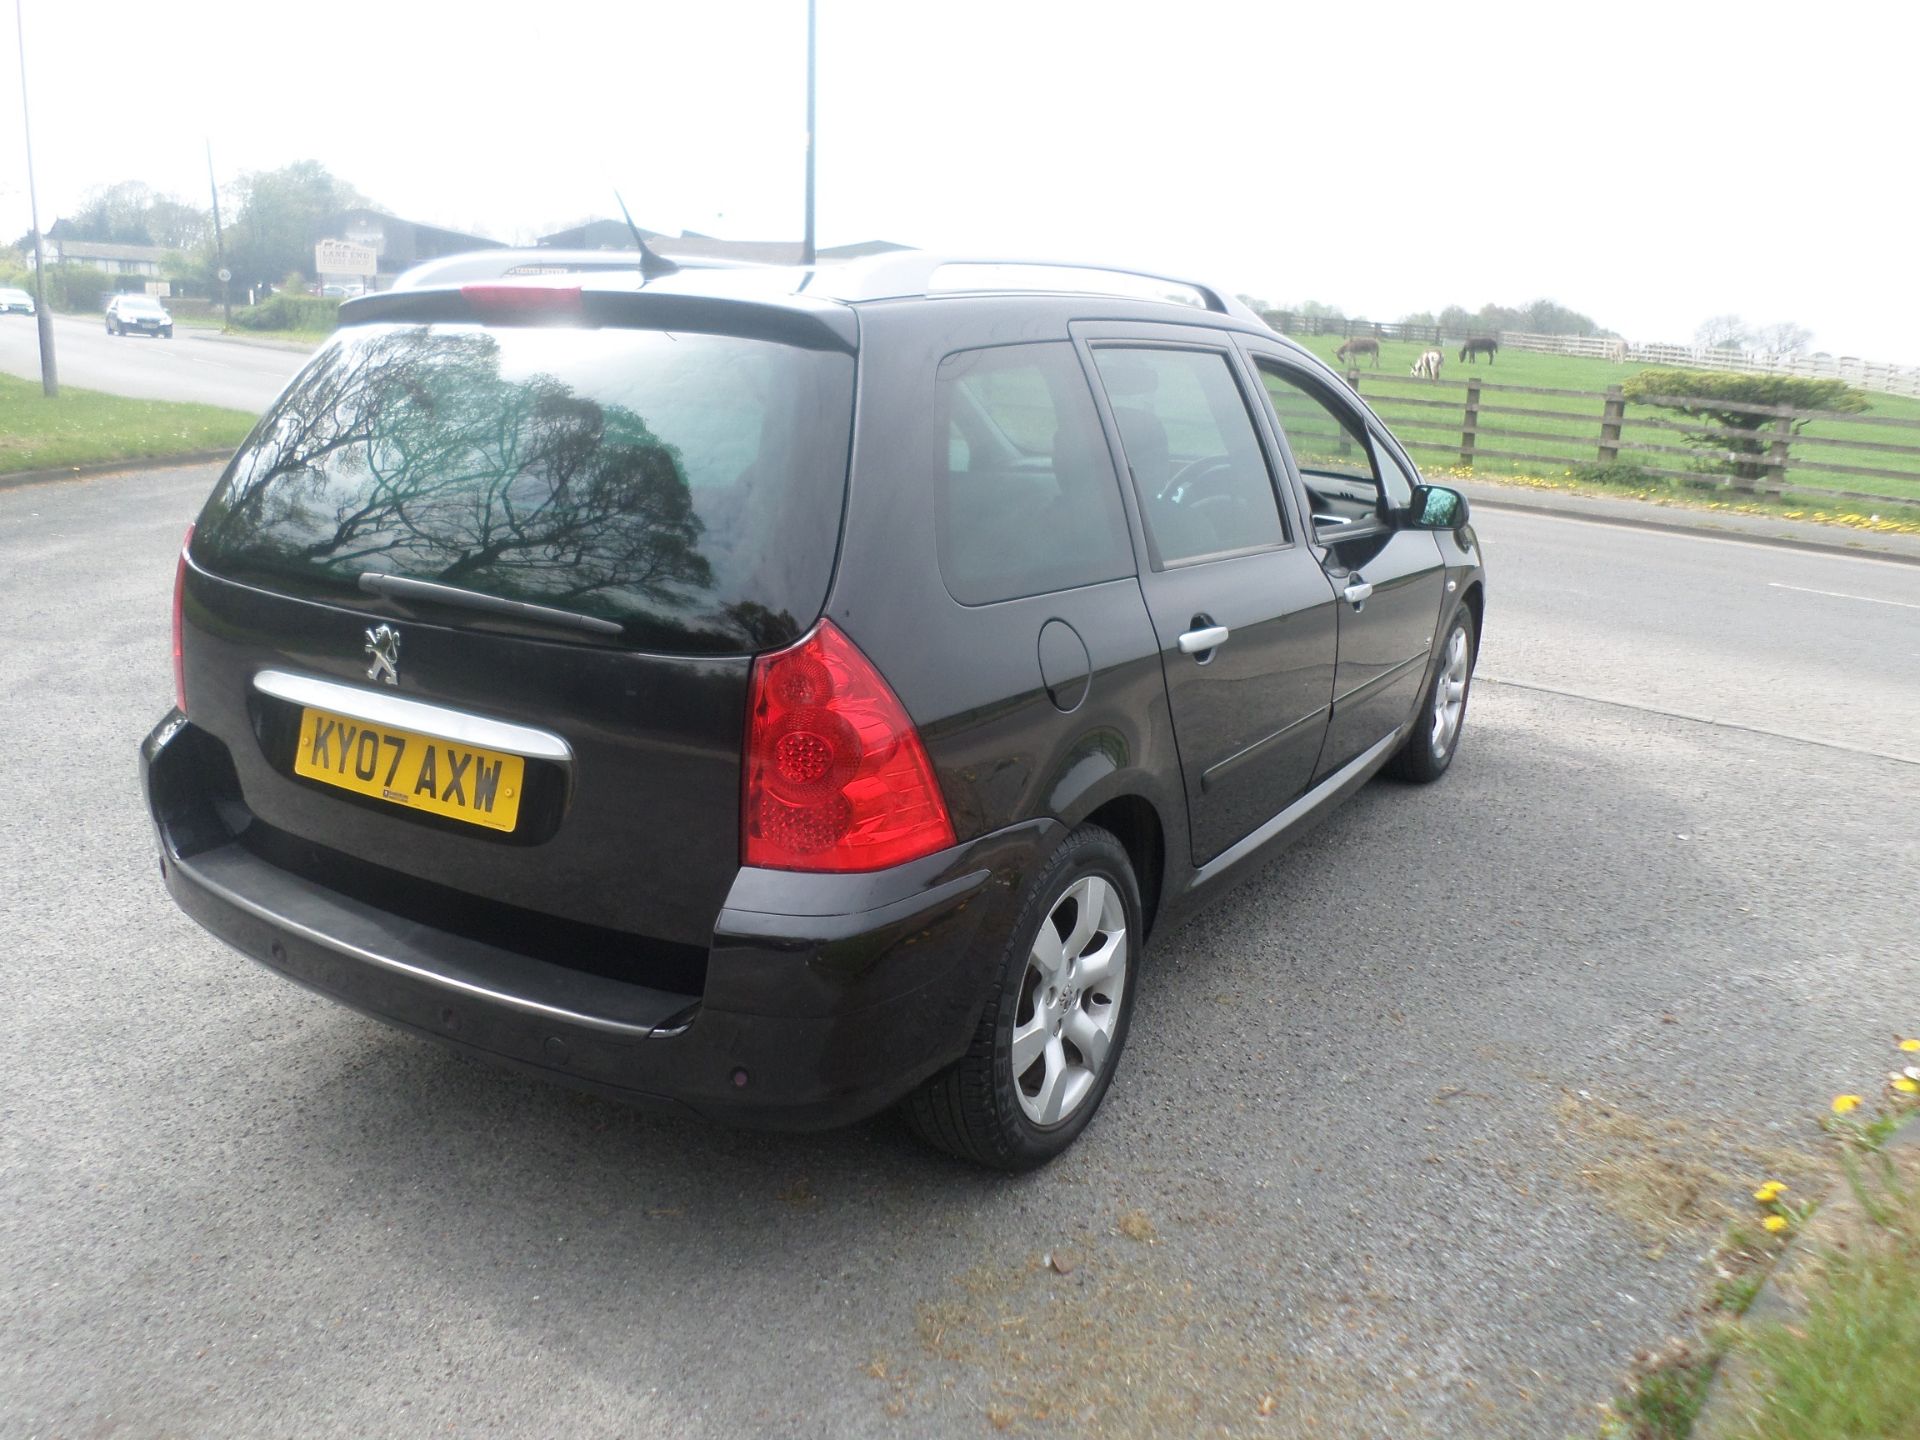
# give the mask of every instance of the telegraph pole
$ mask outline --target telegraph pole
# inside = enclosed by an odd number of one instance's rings
[[[231,331],[231,274],[226,265],[224,254],[224,244],[217,191],[209,137],[206,143],[206,148],[212,204],[212,216],[216,234],[217,258],[217,278],[220,284],[223,303],[224,328]]]
[[[815,87],[816,53],[816,0],[807,0],[807,86],[806,109],[805,203],[804,233],[801,263],[810,266],[816,263],[815,198]]]
[[[35,303],[44,395],[49,399],[58,397],[58,379],[50,314],[45,299],[45,258],[37,212],[37,197],[34,180],[24,47],[23,0],[16,0],[16,28],[19,47],[24,132],[26,141],[28,186],[35,261]]]

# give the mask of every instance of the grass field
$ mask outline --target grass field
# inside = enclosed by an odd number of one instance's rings
[[[1441,381],[1433,385],[1408,374],[1425,344],[1383,341],[1379,369],[1361,365],[1359,389],[1423,465],[1442,467],[1458,461],[1465,379],[1478,376],[1484,383],[1600,392],[1649,366],[1504,350],[1493,365],[1459,363],[1457,345],[1441,347],[1446,358]],[[1509,395],[1484,390],[1477,440],[1483,449],[1534,452],[1571,466],[1596,462],[1601,400],[1558,396]],[[1792,469],[1789,494],[1813,495],[1815,489],[1849,491],[1920,506],[1920,455],[1895,455],[1869,448],[1812,445],[1792,450],[1796,462],[1912,471],[1911,480]],[[1920,430],[1838,421],[1818,421],[1804,427],[1806,436],[1920,447]],[[1665,445],[1683,444],[1679,432],[1633,425],[1637,414],[1676,420],[1674,413],[1629,405],[1623,439]],[[1920,427],[1920,400],[1871,392],[1869,417],[1911,420]],[[1503,474],[1541,474],[1552,462],[1482,456],[1475,470],[1493,479]],[[1622,459],[1659,469],[1680,470],[1691,468],[1686,454],[1623,452]],[[1340,338],[1314,335],[1299,342],[1344,371],[1333,356]],[[1542,411],[1593,416],[1567,420]],[[1414,403],[1421,400],[1442,400],[1446,407]],[[1502,437],[1502,431],[1527,431],[1530,435]]]
[[[0,374],[0,474],[129,459],[157,458],[205,450],[232,449],[246,436],[256,417],[251,413],[204,405],[132,399],[65,387],[56,400],[46,400],[38,383]]]

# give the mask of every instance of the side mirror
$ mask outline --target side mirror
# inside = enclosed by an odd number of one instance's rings
[[[1408,522],[1413,528],[1438,531],[1455,530],[1465,525],[1469,518],[1469,505],[1465,494],[1449,487],[1422,484],[1414,487],[1410,503],[1406,511]]]

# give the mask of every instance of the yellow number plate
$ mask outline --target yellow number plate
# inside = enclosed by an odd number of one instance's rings
[[[522,791],[524,764],[522,757],[452,743],[406,731],[377,726],[308,707],[303,712],[294,772],[299,775],[405,807],[504,831],[514,829]]]

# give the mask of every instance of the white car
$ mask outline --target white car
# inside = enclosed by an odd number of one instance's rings
[[[105,316],[105,325],[108,335],[138,333],[173,339],[174,325],[172,317],[156,298],[143,294],[126,293],[115,296],[108,305]]]
[[[17,313],[31,316],[36,313],[35,303],[32,296],[25,290],[12,287],[0,287],[0,314]]]

